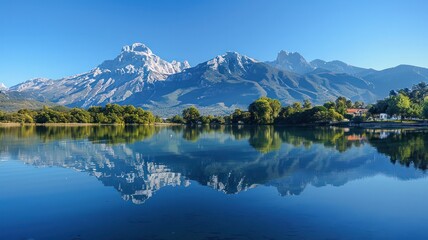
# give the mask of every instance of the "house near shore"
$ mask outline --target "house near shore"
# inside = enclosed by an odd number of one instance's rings
[[[401,120],[401,116],[395,115],[393,115],[391,116],[386,113],[381,113],[379,114],[373,116],[375,116],[375,120],[380,121],[386,121],[390,120],[394,121],[397,120]]]
[[[384,121],[384,120],[388,120],[388,114],[384,113],[380,113],[379,116],[379,120]]]
[[[346,111],[347,114],[353,115],[353,117],[359,116],[363,116],[363,115],[367,114],[368,110],[369,109],[361,108],[348,108]]]

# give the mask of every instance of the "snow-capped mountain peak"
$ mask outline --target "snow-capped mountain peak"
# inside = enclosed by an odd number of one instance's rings
[[[132,45],[128,45],[123,47],[122,50],[122,52],[132,52],[136,54],[145,54],[149,55],[153,54],[150,48],[148,48],[145,44],[141,43],[133,43]]]
[[[124,46],[118,56],[112,60],[108,60],[88,72],[56,80],[42,79],[33,79],[13,87],[14,90],[22,92],[28,90],[33,91],[36,96],[42,96],[51,99],[60,104],[67,105],[73,104],[79,101],[79,106],[86,107],[93,105],[102,105],[107,103],[124,101],[136,93],[142,92],[144,89],[149,88],[154,83],[158,81],[163,81],[169,76],[182,71],[190,66],[187,61],[182,62],[174,61],[169,62],[154,54],[147,46],[142,43],[135,43],[130,45]]]
[[[0,90],[6,90],[7,88],[5,84],[1,83],[0,84]]]
[[[169,62],[162,59],[151,51],[147,46],[142,43],[135,43],[123,47],[121,53],[114,59],[105,61],[100,65],[98,67],[101,72],[108,71],[121,74],[128,73],[137,73],[144,74],[147,78],[148,82],[152,82],[166,79],[167,75],[178,73],[185,69],[191,67],[187,61],[181,62],[175,61]]]
[[[253,63],[257,62],[256,60],[236,52],[226,52],[225,54],[216,56],[216,57],[212,59],[205,63],[210,67],[210,68],[215,70],[219,68],[219,66],[223,66],[224,67],[229,68],[232,66],[238,67],[242,69],[245,67],[243,66]]]

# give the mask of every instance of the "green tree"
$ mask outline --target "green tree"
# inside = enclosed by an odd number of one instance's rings
[[[301,103],[299,102],[294,102],[291,107],[293,108],[294,112],[301,112],[303,110],[302,107]]]
[[[216,116],[211,119],[211,124],[215,124],[217,125],[224,124],[225,122],[225,118],[221,116]]]
[[[73,108],[70,112],[70,118],[71,116],[70,122],[77,123],[90,123],[91,121],[91,116],[89,112],[84,110],[84,109],[77,108]]]
[[[352,107],[355,108],[363,108],[364,106],[364,102],[360,101],[355,101]]]
[[[233,113],[231,115],[231,120],[233,124],[237,124],[242,121],[242,111],[239,109],[235,109]]]
[[[191,107],[184,109],[182,112],[183,119],[185,120],[187,124],[197,124],[198,120],[199,120],[200,116],[199,110],[194,106],[191,106]]]
[[[345,114],[348,107],[352,106],[352,102],[348,100],[344,97],[342,96],[340,96],[336,99],[335,104],[336,111],[342,115],[344,115]]]
[[[126,114],[124,117],[124,123],[129,124],[138,124],[140,123],[140,119],[138,115],[136,114]]]
[[[422,102],[421,104],[417,103],[411,102],[410,107],[408,112],[408,116],[410,117],[417,118],[422,118],[423,104]]]
[[[173,123],[182,124],[186,123],[185,122],[184,120],[181,116],[177,115],[176,115],[174,116],[169,120]]]
[[[312,103],[309,101],[311,100],[305,99],[303,103],[303,108],[306,109],[310,109],[312,107]]]
[[[209,115],[207,116],[201,116],[200,119],[201,123],[205,125],[211,124],[210,123],[213,117]]]
[[[256,124],[269,124],[273,123],[274,118],[273,115],[273,111],[269,102],[266,98],[260,98],[250,104],[249,109],[250,115],[251,113],[252,122]]]
[[[424,119],[428,119],[428,99],[426,99],[423,104],[422,112],[422,116]]]
[[[336,104],[334,102],[330,101],[329,101],[325,103],[324,102],[323,106],[328,109],[332,108],[336,108]]]
[[[157,123],[163,123],[164,121],[160,116],[156,115],[154,117],[154,122]]]
[[[403,117],[408,115],[410,110],[410,105],[411,103],[409,97],[408,97],[401,93],[398,93],[398,94],[389,98],[387,112],[391,115],[398,114],[401,118],[402,121]]]

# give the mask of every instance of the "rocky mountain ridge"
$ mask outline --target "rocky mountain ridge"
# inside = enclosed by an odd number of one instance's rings
[[[428,69],[403,65],[380,71],[352,66],[340,61],[327,62],[319,59],[309,62],[300,54],[281,51],[275,61],[263,62],[235,52],[228,52],[192,67],[186,62],[166,61],[156,55],[142,42],[123,47],[119,55],[112,60],[107,60],[88,72],[56,80],[40,78],[30,80],[3,91],[16,92],[32,100],[47,102],[73,107],[88,107],[96,105],[104,105],[110,103],[131,104],[149,109],[160,115],[166,116],[177,113],[187,106],[194,105],[200,108],[204,112],[215,114],[226,114],[237,108],[246,108],[249,103],[262,96],[266,96],[279,99],[284,105],[308,99],[317,105],[332,100],[340,96],[344,96],[354,101],[358,100],[370,103],[386,96],[391,89],[409,87],[422,81],[428,82]]]

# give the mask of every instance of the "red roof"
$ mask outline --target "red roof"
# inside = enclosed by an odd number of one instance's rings
[[[366,109],[348,108],[350,109],[347,109],[347,113],[349,114],[362,113],[369,111]]]

